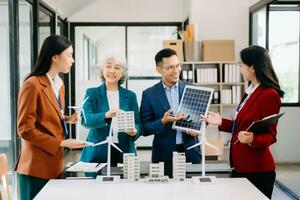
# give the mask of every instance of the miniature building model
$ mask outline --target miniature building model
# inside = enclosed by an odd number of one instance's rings
[[[154,163],[150,164],[150,177],[153,178],[160,178],[164,176],[164,163],[162,162],[158,163]]]
[[[140,178],[140,165],[138,157],[133,153],[124,153],[123,156],[123,171],[124,179],[127,179],[131,181],[138,181]]]
[[[169,178],[168,176],[164,176],[164,163],[162,162],[158,162],[160,163],[152,163],[150,164],[149,177],[147,177],[144,179],[148,182],[168,182]]]
[[[135,124],[134,113],[133,111],[125,111],[117,113],[115,120],[115,125],[117,125],[117,127],[114,127],[114,132],[128,132],[133,129],[135,128]],[[116,129],[118,130],[115,130]]]
[[[173,152],[173,179],[177,180],[178,181],[184,181],[186,177],[186,158],[185,153],[183,153]]]

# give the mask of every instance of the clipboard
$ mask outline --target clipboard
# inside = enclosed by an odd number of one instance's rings
[[[285,114],[284,111],[283,113],[270,115],[260,120],[254,121],[247,129],[247,131],[252,132],[255,134],[263,133],[267,132],[269,126],[275,123],[279,118]]]
[[[255,133],[253,134],[258,134],[267,132],[269,126],[276,122],[279,118],[285,114],[285,112],[282,112],[284,113],[270,115],[260,120],[255,121],[251,123],[251,124],[247,129],[246,131],[251,132]],[[234,143],[234,145],[238,143],[239,142],[238,138]]]

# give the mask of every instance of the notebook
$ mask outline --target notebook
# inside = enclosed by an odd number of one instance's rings
[[[67,169],[65,170],[68,172],[97,172],[102,169],[102,168],[106,166],[107,163],[91,163],[79,161],[79,162],[76,163]]]

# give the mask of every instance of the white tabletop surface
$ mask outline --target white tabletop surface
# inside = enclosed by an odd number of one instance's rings
[[[62,179],[50,180],[40,192],[35,199],[40,200],[97,200],[144,200],[193,200],[239,200],[267,200],[268,198],[264,196],[261,192],[246,179],[242,178],[217,178],[214,183],[205,185],[194,184],[191,179],[188,179],[183,182],[175,182],[171,180],[169,183],[146,183],[141,180],[138,182],[127,182],[123,180],[119,183],[114,184],[112,183],[107,184],[96,183],[95,179],[83,180],[72,180]]]

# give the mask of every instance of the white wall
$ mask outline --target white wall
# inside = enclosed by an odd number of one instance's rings
[[[280,112],[285,112],[285,114],[279,122],[278,128],[277,139],[277,143],[274,144],[271,149],[272,149],[273,155],[277,163],[282,162],[291,162],[291,163],[295,162],[299,163],[300,161],[300,125],[299,121],[300,115],[300,108],[298,107],[282,107]]]
[[[69,20],[75,22],[127,22],[170,22],[182,21],[188,17],[188,4],[186,4],[186,0],[126,0],[127,1],[121,0],[108,1],[98,0],[92,2],[87,6],[70,16],[68,16]]]
[[[208,1],[206,0],[191,0],[190,4],[190,22],[196,25],[197,32],[196,36],[197,40],[218,39],[234,39],[236,48],[235,55],[237,56],[240,50],[248,45],[248,38],[249,30],[248,26],[249,22],[249,7],[259,0],[225,0],[227,1],[213,0]]]

